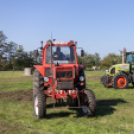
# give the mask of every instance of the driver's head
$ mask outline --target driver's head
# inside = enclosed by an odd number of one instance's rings
[[[61,50],[60,47],[57,47],[56,49],[57,53],[60,53]]]

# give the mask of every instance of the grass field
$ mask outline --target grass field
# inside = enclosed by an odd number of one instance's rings
[[[106,89],[99,81],[99,77],[105,73],[102,71],[85,71],[87,83],[87,88],[93,90],[95,94],[97,102],[97,106],[96,113],[95,117],[86,118],[79,115],[76,110],[62,109],[57,109],[53,110],[51,109],[47,109],[47,117],[43,119],[39,120],[34,118],[33,112],[32,91],[33,84],[32,81],[32,76],[24,76],[22,71],[15,71],[14,73],[11,71],[0,71],[0,134],[21,134],[19,133],[26,134],[61,134],[102,134],[133,134],[134,132],[134,90],[131,84],[129,85],[128,89],[120,90],[116,90],[112,88]]]

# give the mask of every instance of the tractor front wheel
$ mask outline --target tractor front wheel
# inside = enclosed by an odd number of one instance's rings
[[[87,117],[89,116],[93,116],[95,114],[96,104],[95,96],[92,90],[87,89],[85,90],[84,91],[84,97],[82,101],[82,105],[81,103],[82,109],[81,110],[83,115]]]
[[[44,92],[39,90],[34,90],[33,93],[33,105],[34,113],[35,117],[39,119],[45,117],[46,113],[46,100]]]
[[[116,89],[126,89],[128,86],[128,80],[127,75],[123,73],[118,73],[120,74],[117,74],[113,77],[112,82],[113,87]]]

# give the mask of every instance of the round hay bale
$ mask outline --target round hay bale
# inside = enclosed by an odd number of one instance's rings
[[[25,68],[24,71],[24,75],[32,75],[33,73],[33,69],[31,68]]]

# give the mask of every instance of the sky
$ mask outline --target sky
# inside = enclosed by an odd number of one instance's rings
[[[85,52],[92,54],[99,53],[101,58],[106,56],[110,53],[120,54],[119,50],[123,50],[124,46],[128,51],[134,50],[134,0],[0,0],[0,32],[2,30],[7,37],[7,41],[12,41],[20,45],[23,45],[25,51],[31,51],[37,49],[41,45],[39,41],[44,40],[44,46],[47,40],[51,39],[51,32],[52,34],[52,38],[58,41],[68,41],[73,40],[78,42],[77,46],[83,48]]]

